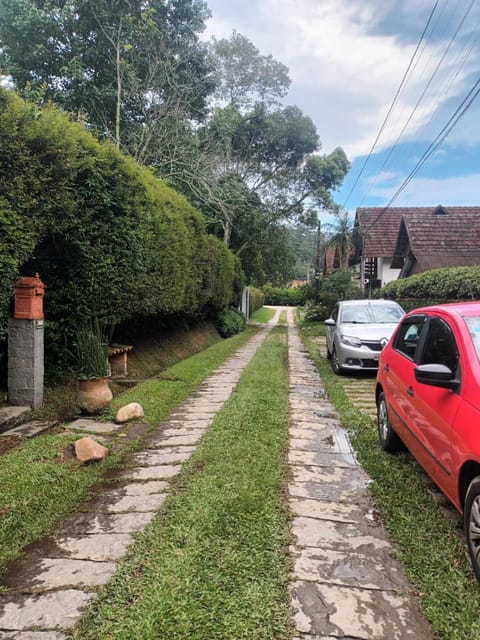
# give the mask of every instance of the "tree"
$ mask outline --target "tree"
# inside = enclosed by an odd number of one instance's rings
[[[326,246],[335,248],[337,252],[339,260],[339,265],[340,269],[348,269],[349,261],[352,255],[354,246],[353,247],[352,235],[353,231],[352,222],[348,216],[348,212],[346,212],[339,214],[335,223],[330,223],[327,225],[332,231],[332,233],[328,239]]]
[[[274,59],[271,55],[265,56],[261,55],[258,49],[244,36],[234,30],[230,39],[212,39],[211,51],[216,71],[217,85],[215,97],[219,102],[240,110],[252,107],[257,101],[266,105],[278,104],[280,98],[285,97],[290,84],[290,80],[287,67]]]
[[[2,66],[11,76],[17,88],[23,93],[40,92],[45,100],[52,100],[64,109],[85,119],[100,137],[113,139],[118,148],[122,148],[146,164],[150,164],[152,149],[163,149],[164,131],[173,128],[174,132],[168,136],[170,144],[187,121],[201,121],[206,112],[206,101],[214,86],[214,80],[207,59],[206,47],[199,42],[198,35],[204,28],[209,12],[203,0],[147,0],[140,2],[127,0],[0,0],[0,45]]]

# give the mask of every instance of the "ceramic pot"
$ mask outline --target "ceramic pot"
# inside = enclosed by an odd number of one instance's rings
[[[77,399],[77,403],[83,413],[92,415],[100,413],[108,407],[112,401],[113,395],[108,383],[108,378],[99,378],[90,380],[79,380]]]

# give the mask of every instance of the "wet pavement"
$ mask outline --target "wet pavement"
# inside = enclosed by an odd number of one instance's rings
[[[340,427],[335,411],[324,395],[320,379],[299,338],[290,308],[288,312],[291,430],[289,458],[291,477],[288,489],[295,543],[290,549],[295,565],[291,586],[292,604],[297,640],[360,639],[378,640],[429,639],[433,636],[418,609],[416,600],[401,568],[393,557],[393,548],[383,528],[377,522],[368,487],[369,479],[358,465],[346,434]],[[278,310],[274,320],[220,367],[202,384],[200,389],[175,410],[139,451],[129,457],[127,467],[119,472],[92,501],[85,503],[65,521],[59,534],[45,539],[9,566],[2,584],[9,590],[0,599],[0,640],[63,640],[95,596],[94,588],[107,582],[133,539],[132,534],[143,529],[153,518],[168,494],[170,479],[175,476],[235,387],[243,370],[280,316]],[[84,421],[69,427],[82,432],[106,433],[119,427]]]

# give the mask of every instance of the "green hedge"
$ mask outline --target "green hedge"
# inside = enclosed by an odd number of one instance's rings
[[[11,91],[0,89],[0,338],[4,335],[14,284],[19,275],[30,275],[38,271],[46,285],[45,310],[49,328],[57,337],[67,334],[96,316],[104,325],[113,326],[135,317],[202,317],[208,314],[213,315],[230,304],[241,288],[239,263],[225,245],[205,232],[203,219],[184,198],[109,145],[99,143],[80,123],[75,123],[52,107],[41,109],[23,101]]]
[[[472,267],[450,267],[428,271],[405,278],[393,281],[384,286],[379,292],[379,296],[391,298],[399,301],[403,300],[406,308],[413,308],[412,305],[416,306],[462,300],[480,300],[480,265]]]
[[[250,316],[257,310],[263,307],[265,302],[265,295],[263,291],[252,286],[250,286],[249,291],[250,292],[249,296],[249,312]]]
[[[310,287],[306,285],[296,288],[280,288],[268,286],[264,286],[265,304],[285,306],[303,306],[305,303],[310,292]]]

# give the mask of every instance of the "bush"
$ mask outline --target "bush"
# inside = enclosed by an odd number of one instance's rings
[[[309,306],[305,314],[304,319],[305,321],[310,322],[322,321],[326,320],[329,316],[330,312],[328,308],[323,304],[319,304],[315,305]]]
[[[216,317],[215,326],[218,332],[222,337],[227,338],[232,336],[246,329],[246,319],[243,313],[235,309],[225,309]]]
[[[269,305],[290,306],[303,306],[306,302],[309,289],[308,284],[297,288],[283,288],[268,286],[268,285],[264,287],[265,300],[264,303]]]
[[[23,101],[11,91],[0,88],[0,342],[5,335],[14,284],[19,275],[32,275],[38,271],[45,285],[46,349],[56,363],[63,362],[62,350],[69,345],[76,327],[83,326],[96,316],[103,326],[115,326],[137,317],[154,317],[162,320],[181,316],[191,319],[211,316],[231,304],[242,284],[238,261],[223,243],[206,233],[203,219],[183,197],[108,144],[101,144],[79,123],[70,122],[68,116],[51,107],[41,109]]]
[[[453,267],[431,270],[402,279],[392,281],[380,290],[379,295],[397,300],[405,299],[419,302],[414,306],[420,306],[425,300],[430,304],[452,301],[480,299],[480,266],[471,267]]]
[[[250,286],[249,289],[250,294],[249,303],[249,312],[250,316],[257,310],[263,307],[265,302],[265,294],[260,290],[254,287]]]

